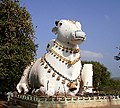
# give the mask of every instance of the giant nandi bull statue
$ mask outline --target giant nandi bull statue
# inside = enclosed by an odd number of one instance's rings
[[[80,72],[82,68],[80,58],[80,50],[78,45],[82,43],[85,39],[85,34],[81,29],[81,24],[77,21],[65,20],[55,21],[56,26],[51,31],[57,35],[57,38],[54,40],[50,41],[50,42],[47,46],[47,53],[43,55],[43,57],[38,59],[35,63],[30,66],[28,66],[25,70],[21,79],[17,86],[17,89],[20,94],[22,90],[23,89],[26,94],[29,90],[29,88],[33,88],[36,89],[36,93],[41,93],[51,96],[55,95],[56,93],[63,94],[74,95],[79,91],[80,85],[79,81],[80,79]]]

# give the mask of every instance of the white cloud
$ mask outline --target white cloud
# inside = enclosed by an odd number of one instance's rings
[[[100,53],[93,52],[91,51],[81,50],[81,57],[83,58],[87,58],[98,59],[103,58],[103,55]]]

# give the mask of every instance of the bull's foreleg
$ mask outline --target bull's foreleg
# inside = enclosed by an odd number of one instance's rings
[[[28,66],[24,71],[22,76],[21,79],[17,85],[17,87],[16,87],[19,93],[23,92],[22,91],[26,94],[29,90],[28,89],[28,77],[30,70],[31,66]]]
[[[55,93],[55,91],[52,84],[49,79],[46,78],[48,77],[43,77],[41,80],[40,78],[41,86],[40,88],[36,90],[36,93],[42,92],[41,93],[49,96],[53,96]]]

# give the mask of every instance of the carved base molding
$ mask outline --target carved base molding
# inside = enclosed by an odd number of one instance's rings
[[[120,99],[118,95],[117,97],[111,96],[95,96],[91,97],[77,96],[73,97],[69,96],[65,97],[41,97],[37,96],[25,95],[18,95],[14,97],[14,101],[16,101],[18,105],[19,104],[25,107],[26,108],[97,108],[95,107],[100,108],[113,108],[113,106],[118,106],[120,105]],[[114,107],[116,108],[118,107]]]

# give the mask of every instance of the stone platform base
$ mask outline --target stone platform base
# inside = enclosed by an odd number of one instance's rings
[[[72,97],[40,97],[28,95],[16,95],[18,96],[14,98],[18,105],[19,104],[23,106],[26,108],[97,108],[95,107],[100,108],[120,108],[120,100],[119,96],[105,96],[89,97],[78,97],[80,96]]]

